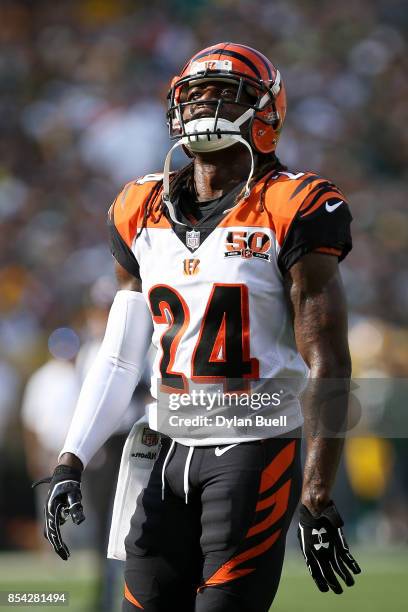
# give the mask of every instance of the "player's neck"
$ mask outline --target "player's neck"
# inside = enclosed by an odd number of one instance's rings
[[[202,154],[196,154],[194,161],[194,182],[198,201],[205,201],[218,198],[229,192],[239,183],[247,179],[250,171],[250,159],[248,151],[238,145],[233,147],[210,153]]]

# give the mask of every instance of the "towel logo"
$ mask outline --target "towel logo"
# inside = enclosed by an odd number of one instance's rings
[[[147,427],[146,426],[143,430],[141,441],[143,445],[150,447],[155,446],[158,444],[159,440],[159,434],[156,432]]]

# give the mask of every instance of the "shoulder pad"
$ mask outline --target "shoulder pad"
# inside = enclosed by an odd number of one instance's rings
[[[117,196],[110,208],[108,213],[110,222],[114,224],[126,244],[130,247],[137,232],[138,227],[142,225],[145,204],[155,188],[157,184],[161,181],[162,175],[158,174],[149,174],[127,183]]]
[[[157,182],[163,179],[163,173],[153,173],[142,176],[135,181],[136,184],[143,185],[144,183],[151,182]]]
[[[308,214],[323,204],[328,199],[336,198],[344,200],[342,193],[332,182],[312,172],[302,172],[294,173],[282,171],[269,180],[265,196],[265,206],[273,217],[278,244],[282,244],[284,239],[291,224],[297,214]]]

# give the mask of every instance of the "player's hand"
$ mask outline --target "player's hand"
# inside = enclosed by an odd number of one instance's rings
[[[81,475],[81,471],[66,465],[57,465],[52,476],[37,481],[32,484],[33,488],[38,485],[44,483],[50,483],[44,510],[45,519],[44,530],[44,536],[52,545],[55,551],[63,560],[67,560],[70,555],[69,551],[61,536],[60,526],[64,524],[70,515],[73,522],[78,525],[85,520],[82,504],[82,497],[80,487]]]
[[[298,529],[298,539],[309,570],[319,590],[326,593],[330,589],[337,594],[341,594],[343,590],[336,576],[340,576],[348,587],[354,585],[354,580],[352,574],[359,574],[361,569],[350,553],[348,546],[341,528],[344,524],[333,502],[331,502],[325,509],[318,518],[314,517],[305,506],[301,504]]]

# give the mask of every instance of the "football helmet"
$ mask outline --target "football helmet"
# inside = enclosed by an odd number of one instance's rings
[[[186,64],[179,75],[173,78],[168,95],[169,106],[167,114],[170,139],[185,138],[187,147],[193,151],[221,149],[234,144],[234,140],[224,136],[243,135],[244,126],[248,123],[246,131],[251,145],[256,152],[269,153],[275,150],[286,112],[286,100],[285,89],[278,70],[263,54],[247,46],[233,43],[220,43],[207,48],[194,55]],[[183,101],[182,93],[185,88],[195,83],[216,79],[235,82],[238,87],[235,100],[228,102],[239,106],[244,111],[233,123],[221,118],[223,105],[225,101],[221,98],[212,102],[204,102],[214,106],[214,119],[199,119],[185,123],[182,110],[198,101]],[[242,101],[242,95],[245,90],[250,92],[254,98],[252,104]]]
[[[279,71],[264,55],[248,46],[229,42],[214,45],[198,52],[186,63],[180,74],[172,79],[168,96],[168,104],[167,119],[170,139],[177,141],[167,155],[164,172],[164,202],[169,202],[169,191],[168,178],[172,151],[178,146],[183,146],[189,154],[219,150],[240,142],[248,148],[251,155],[251,172],[247,182],[246,196],[249,194],[249,183],[253,173],[254,165],[253,151],[264,154],[271,153],[275,150],[286,114],[286,97],[284,85]],[[187,100],[185,93],[189,87],[205,82],[218,80],[236,84],[236,95],[234,100],[226,100],[221,97],[211,100]],[[201,104],[214,107],[214,115],[186,121],[183,116],[187,107]],[[223,117],[223,106],[234,104],[242,111],[236,119],[230,120]]]

